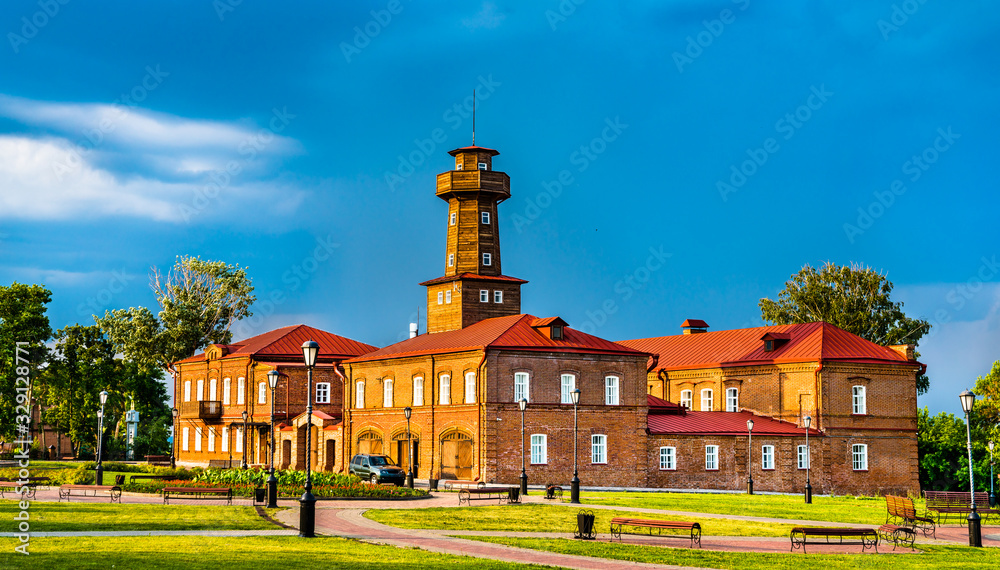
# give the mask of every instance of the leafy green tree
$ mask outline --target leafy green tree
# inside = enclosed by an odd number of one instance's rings
[[[95,317],[98,324],[111,340],[116,349],[129,360],[145,367],[156,367],[167,370],[173,362],[188,357],[209,344],[229,344],[232,339],[231,327],[241,319],[252,315],[249,309],[255,300],[252,283],[244,268],[219,261],[205,261],[196,257],[180,256],[170,271],[164,274],[154,268],[151,277],[151,286],[161,308],[157,317],[144,306],[106,312],[103,318]]]
[[[987,443],[992,440],[996,446],[994,450],[994,461],[1000,460],[1000,361],[995,361],[989,373],[985,376],[978,377],[973,391],[978,395],[971,416],[971,423],[976,447],[985,450],[982,454],[981,469],[985,474],[989,475],[989,455]],[[1000,461],[994,467],[995,486],[1000,486],[1000,472],[996,471]]]
[[[923,490],[968,491],[967,443],[965,422],[951,414],[942,412],[931,418],[927,406],[918,411],[918,446],[920,482]]]
[[[903,311],[901,302],[893,302],[890,297],[893,285],[886,276],[870,268],[857,265],[843,266],[827,263],[817,270],[808,265],[792,276],[778,296],[777,301],[765,298],[759,302],[763,320],[770,324],[791,324],[824,321],[880,345],[917,344],[920,338],[929,332],[931,325],[925,320],[907,317]],[[917,378],[918,394],[926,392],[930,383],[925,374]]]
[[[9,442],[14,434],[17,402],[17,369],[27,361],[32,385],[39,368],[46,359],[47,350],[44,344],[52,335],[45,307],[51,300],[51,292],[41,285],[28,285],[15,282],[8,287],[0,286],[0,435]],[[22,361],[17,361],[19,342],[29,343],[21,346]]]

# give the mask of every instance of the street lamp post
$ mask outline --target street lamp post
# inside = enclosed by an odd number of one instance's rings
[[[972,454],[971,433],[970,422],[976,396],[973,392],[966,390],[959,395],[963,410],[966,415],[967,439],[970,485],[970,496],[971,510],[967,518],[969,535],[969,545],[973,547],[982,547],[981,528],[981,521],[976,509]]]
[[[306,433],[306,481],[303,494],[300,500],[300,515],[299,536],[306,538],[315,537],[315,498],[311,492],[312,487],[311,472],[311,463],[312,399],[312,373],[320,347],[315,341],[310,340],[303,343],[302,347],[305,365],[307,370],[307,387],[306,396],[307,410]]]
[[[414,487],[413,459],[412,444],[410,428],[410,420],[412,412],[412,408],[408,406],[403,409],[407,424],[408,463],[408,467],[406,481],[406,486],[412,490]]]
[[[101,408],[98,413],[99,425],[98,433],[97,458],[95,473],[95,485],[103,485],[102,451],[103,441],[103,423],[105,406],[108,396],[108,391],[101,391],[99,397]]]
[[[177,420],[179,413],[178,408],[174,407],[171,409],[172,419],[172,425],[173,431],[171,445],[171,459],[170,463],[171,469],[176,469],[175,453],[177,442]]]
[[[523,398],[518,401],[518,405],[521,413],[521,458],[522,468],[520,476],[520,491],[521,495],[527,495],[527,484],[528,480],[525,469],[524,417],[524,413],[528,402],[526,398]]]
[[[809,443],[809,431],[812,420],[811,416],[806,415],[803,419],[803,423],[806,431],[806,443],[807,453],[806,458],[807,476],[805,488],[805,504],[812,504],[812,488],[810,482],[811,460],[811,449]]]
[[[274,460],[275,447],[274,424],[274,407],[275,389],[279,378],[279,374],[276,370],[272,370],[267,373],[268,381],[271,391],[270,430],[270,473],[267,481],[268,503],[267,508],[277,508],[277,480],[275,475]]]
[[[574,430],[573,434],[574,442],[573,448],[574,452],[574,471],[573,478],[571,482],[571,503],[579,504],[580,481],[578,477],[577,460],[578,407],[581,390],[577,388],[571,392],[574,409]]]
[[[753,495],[752,463],[752,432],[754,424],[754,420],[750,419],[746,423],[748,431],[748,469],[747,492],[749,495]]]
[[[243,425],[241,441],[242,448],[241,449],[241,468],[246,469],[248,465],[246,459],[247,440],[248,438],[247,427],[248,413],[245,409],[241,414],[243,422]]]
[[[994,490],[994,483],[995,479],[993,466],[994,466],[994,441],[988,441],[988,449],[990,453],[990,485],[989,506],[994,507],[998,504]]]

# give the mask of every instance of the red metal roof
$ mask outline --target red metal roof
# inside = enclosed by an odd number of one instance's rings
[[[529,282],[519,278],[501,275],[497,276],[487,276],[471,273],[464,273],[451,276],[444,276],[420,283],[418,284],[424,286],[462,279],[475,280],[512,282],[524,284]]]
[[[492,157],[500,154],[498,150],[483,147],[475,146],[468,146],[449,151],[449,154],[453,156],[461,152],[474,152],[478,151],[483,152],[490,152]]]
[[[559,317],[549,317],[547,318],[537,319],[529,323],[531,327],[535,328],[548,327],[554,324],[560,326],[566,327],[569,324]]]
[[[867,363],[896,363],[907,362],[904,356],[889,348],[878,345],[826,322],[813,322],[803,324],[781,325],[700,333],[691,335],[680,335],[620,341],[618,343],[634,349],[659,355],[655,370],[676,370],[754,365],[789,362],[845,361]],[[762,336],[769,333],[788,334],[789,340],[770,352],[765,352]]]
[[[709,328],[708,323],[703,320],[697,319],[686,319],[681,326],[683,328]]]
[[[251,356],[258,360],[266,358],[288,358],[302,360],[302,344],[308,340],[316,341],[320,346],[318,359],[344,359],[375,351],[376,347],[305,325],[300,324],[276,329],[227,346],[228,353],[221,359]],[[185,363],[205,360],[204,353],[200,353],[176,363]]]
[[[734,436],[747,435],[747,420],[754,420],[753,435],[788,436],[805,436],[805,429],[792,423],[754,414],[748,411],[734,412],[707,412],[689,411],[685,414],[657,414],[650,412],[647,417],[647,426],[651,434],[658,435],[707,435]],[[822,436],[823,433],[810,428],[810,436]]]
[[[647,406],[648,404],[650,414],[678,414],[682,415],[686,413],[687,409],[679,404],[670,402],[656,397],[649,394],[647,394]]]
[[[531,326],[537,317],[525,314],[486,319],[459,330],[421,335],[347,361],[360,362],[434,354],[491,349],[509,349],[575,353],[598,353],[634,355],[645,355],[645,353],[566,327],[561,340],[552,340]]]

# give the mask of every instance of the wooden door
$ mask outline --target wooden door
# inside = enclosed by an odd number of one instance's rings
[[[473,443],[471,438],[461,433],[452,433],[443,438],[441,444],[441,457],[442,479],[455,479],[468,480],[472,478],[473,468]]]

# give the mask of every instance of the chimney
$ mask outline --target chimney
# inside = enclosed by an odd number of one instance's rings
[[[418,334],[418,324],[416,323],[410,323],[409,326],[409,338],[414,338],[419,335]]]
[[[686,319],[681,326],[684,335],[703,333],[707,332],[708,325],[705,321],[697,319]]]
[[[887,347],[896,352],[902,356],[908,361],[915,361],[915,344],[904,344],[900,345],[891,345]]]

